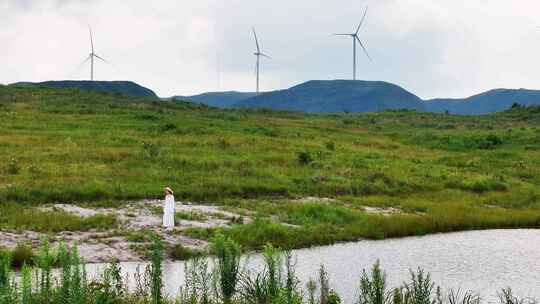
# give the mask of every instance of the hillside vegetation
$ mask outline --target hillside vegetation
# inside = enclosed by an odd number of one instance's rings
[[[40,86],[53,88],[74,89],[78,89],[88,91],[106,92],[125,95],[129,96],[140,97],[157,98],[157,95],[152,90],[131,81],[98,81],[76,80],[65,80],[61,81],[49,81],[33,83],[31,82],[23,82],[12,84],[18,86]]]
[[[68,89],[0,86],[0,207],[13,211],[13,205],[28,209],[49,202],[98,203],[161,197],[163,186],[172,186],[178,200],[219,204],[254,215],[255,221],[220,229],[247,248],[259,248],[268,241],[279,246],[296,247],[362,238],[380,238],[469,229],[524,227],[540,227],[540,110],[536,108],[517,108],[496,115],[480,116],[458,116],[410,111],[389,111],[378,113],[323,115],[280,112],[213,109],[191,103],[163,102]],[[193,229],[190,235],[209,239],[215,230]],[[367,207],[397,211],[387,215],[367,212]],[[8,222],[10,214],[0,214],[0,228]]]

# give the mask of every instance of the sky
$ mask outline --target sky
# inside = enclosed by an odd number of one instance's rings
[[[358,79],[387,81],[397,84],[423,98],[446,97],[466,97],[495,87],[540,89],[540,1],[532,0],[230,0],[0,0],[0,83],[90,78],[90,65],[83,62],[90,52],[88,25],[92,26],[96,53],[110,63],[96,62],[95,80],[131,80],[154,90],[159,96],[188,95],[209,91],[255,91],[255,48],[251,28],[256,27],[262,48],[272,59],[261,59],[261,90],[270,90],[287,88],[312,79],[352,79],[352,40],[347,37],[338,37],[331,34],[355,31],[365,9],[369,7],[367,18],[359,34],[374,61],[369,61],[362,53],[358,54]]]

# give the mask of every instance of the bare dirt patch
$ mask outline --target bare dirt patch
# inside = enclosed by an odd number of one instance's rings
[[[239,218],[250,221],[250,219],[230,211],[223,210],[218,206],[205,205],[190,203],[176,202],[175,210],[177,214],[195,214],[199,216],[190,219],[176,218],[176,227],[172,229],[165,229],[162,225],[162,200],[141,200],[143,201],[127,202],[119,208],[95,208],[66,204],[58,204],[42,207],[43,210],[68,212],[81,217],[89,217],[101,214],[106,215],[114,215],[119,221],[119,228],[111,231],[66,231],[51,235],[30,231],[0,231],[0,246],[13,249],[19,242],[30,243],[33,247],[37,247],[43,238],[47,236],[53,245],[63,241],[69,244],[76,243],[81,257],[90,263],[98,263],[110,261],[114,257],[123,262],[130,261],[139,261],[143,259],[140,248],[150,244],[148,239],[135,240],[129,239],[128,235],[139,234],[150,231],[158,234],[167,246],[181,245],[196,250],[205,250],[208,245],[207,241],[191,238],[183,234],[184,229],[195,227],[203,228],[225,227],[231,225],[233,221],[237,223]]]

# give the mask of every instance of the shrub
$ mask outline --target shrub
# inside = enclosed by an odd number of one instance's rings
[[[332,151],[336,150],[335,149],[335,143],[333,142],[326,142],[325,145],[326,149]]]
[[[11,157],[8,161],[6,170],[8,174],[13,175],[17,175],[20,171],[21,169],[19,163],[17,159],[13,157]]]
[[[221,295],[225,304],[231,303],[231,300],[236,291],[238,280],[239,279],[240,263],[241,250],[239,245],[231,239],[220,234],[212,240],[212,250],[214,251],[217,260],[216,265]]]
[[[365,270],[363,270],[360,282],[360,290],[358,299],[357,304],[386,304],[388,296],[386,289],[386,275],[381,271],[379,261],[377,261],[373,266],[371,273],[371,275],[368,275]]]
[[[218,147],[222,149],[226,149],[230,147],[231,145],[231,144],[226,138],[220,137],[217,142]]]
[[[18,243],[11,253],[11,257],[12,259],[11,263],[12,267],[16,268],[20,268],[24,265],[31,265],[34,257],[34,254],[32,248],[29,244],[22,243]]]
[[[164,125],[160,128],[160,131],[165,132],[171,131],[176,129],[177,128],[175,124],[171,123],[168,123]]]
[[[177,244],[175,245],[169,249],[169,256],[174,260],[187,260],[201,255],[201,252],[192,249],[188,247],[182,246],[181,244]]]
[[[341,304],[341,299],[339,295],[336,291],[332,290],[331,290],[328,295],[327,304]]]
[[[300,165],[308,165],[313,162],[313,158],[310,152],[305,150],[306,151],[303,151],[297,152],[297,158]]]
[[[143,155],[148,158],[153,159],[157,158],[161,153],[161,149],[159,145],[149,142],[143,142],[142,147],[143,151]]]
[[[147,273],[148,271],[150,279],[151,301],[152,304],[161,304],[163,300],[162,287],[163,289],[163,244],[158,236],[154,236],[154,238],[151,255],[151,262],[148,266]]]

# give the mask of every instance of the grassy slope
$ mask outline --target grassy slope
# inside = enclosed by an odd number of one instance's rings
[[[376,238],[465,229],[499,227],[538,227],[540,223],[540,152],[540,114],[529,110],[517,110],[489,116],[471,117],[401,111],[362,114],[312,115],[272,112],[247,112],[208,109],[202,106],[149,101],[106,94],[42,88],[0,87],[0,202],[35,204],[57,201],[74,202],[159,197],[164,185],[174,187],[178,199],[214,202],[251,209],[264,216],[271,215],[301,228],[293,229],[263,220],[247,225],[240,225],[226,231],[248,247],[257,247],[269,240],[279,245],[300,246],[366,237]],[[401,207],[408,214],[386,217],[365,214],[358,208],[363,205]],[[291,203],[290,198],[304,196],[334,197],[343,202],[331,205]],[[299,163],[298,152],[307,151],[309,164]]]

